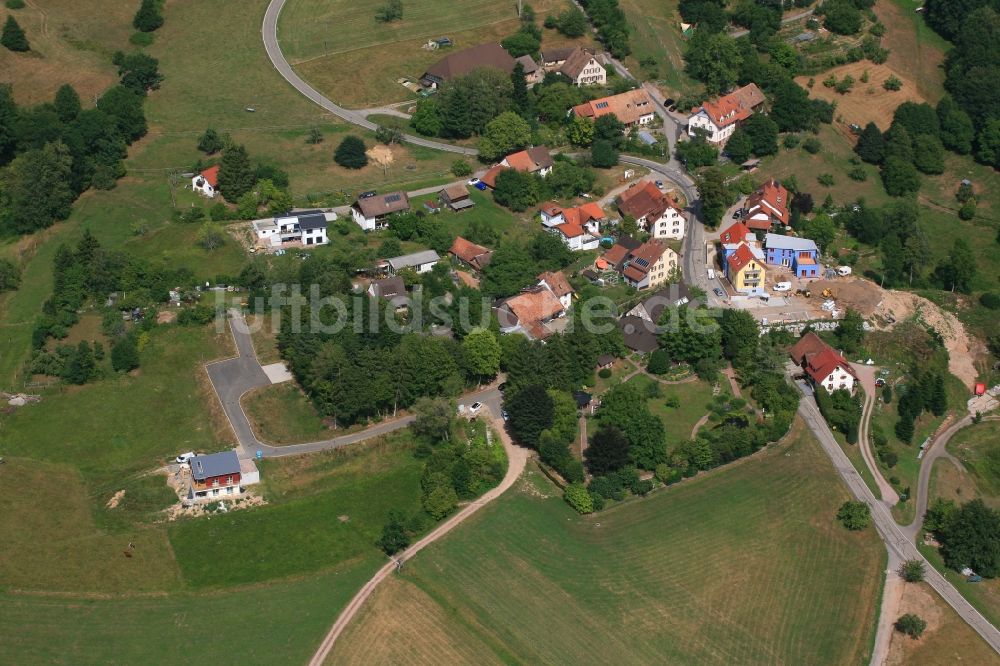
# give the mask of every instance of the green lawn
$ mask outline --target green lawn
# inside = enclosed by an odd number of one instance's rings
[[[681,442],[690,439],[693,426],[710,411],[708,406],[712,399],[713,384],[700,380],[674,385],[659,385],[659,395],[648,399],[647,403],[652,413],[660,418],[664,424],[667,435],[668,447],[672,447]],[[658,383],[646,375],[640,373],[628,381],[644,391]],[[721,378],[719,384],[722,393],[730,394],[729,386],[725,378]],[[672,397],[678,398],[680,406],[676,408],[667,406],[666,401]]]
[[[373,19],[379,4],[353,3],[348,0],[291,0],[283,10],[279,22],[279,39],[284,53],[300,75],[333,100],[350,108],[374,107],[415,98],[414,94],[395,81],[402,76],[416,81],[429,66],[446,55],[449,49],[432,51],[421,48],[430,39],[446,36],[453,42],[452,52],[487,42],[498,42],[516,32],[519,26],[516,4],[473,0],[457,3],[444,0],[425,0],[417,4],[405,4],[403,20],[381,25]],[[558,14],[570,5],[567,0],[535,0],[532,4],[540,26],[548,13]],[[545,30],[543,49],[571,43],[551,30]],[[586,36],[575,42],[588,45]]]
[[[412,456],[407,431],[389,438],[389,444],[375,443],[346,455],[334,451],[305,457],[262,462],[261,475],[265,480],[274,475],[264,488],[268,506],[172,523],[169,529],[170,542],[186,582],[193,588],[224,587],[319,571],[372,557],[377,551],[375,544],[389,510],[397,509],[409,514],[419,510],[421,462]]]
[[[430,546],[378,591],[342,637],[333,661],[337,663],[689,663],[765,663],[842,664],[867,662],[885,553],[874,530],[851,534],[833,520],[837,507],[848,497],[828,459],[801,424],[790,442],[751,459],[591,516],[578,516],[563,502],[556,489],[533,474],[444,539]]]
[[[969,426],[958,432],[949,442],[948,450],[961,459],[963,463],[974,479],[977,487],[984,495],[1000,499],[1000,421],[984,421],[980,423]]]
[[[687,44],[681,33],[681,20],[677,0],[654,2],[650,0],[621,0],[620,5],[626,15],[631,31],[629,39],[633,54],[625,61],[631,72],[639,77],[657,79],[674,98],[695,90],[699,85],[685,74],[683,57]],[[640,67],[639,62],[646,58],[653,58],[657,64],[656,74]]]
[[[323,574],[270,585],[259,585],[236,591],[125,598],[68,598],[0,592],[0,623],[5,629],[5,638],[0,644],[0,662],[11,664],[47,663],[54,664],[96,665],[114,663],[184,663],[191,660],[192,645],[198,645],[200,659],[229,660],[235,655],[248,664],[304,663],[310,657],[336,616],[360,587],[384,561],[380,555],[370,553]]]
[[[279,445],[315,441],[339,434],[327,429],[316,409],[294,381],[265,386],[245,395],[242,401],[243,408],[250,420],[258,437],[269,443]]]

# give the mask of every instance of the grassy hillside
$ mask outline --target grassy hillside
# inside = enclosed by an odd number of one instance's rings
[[[848,533],[834,521],[834,512],[847,495],[815,440],[798,424],[791,442],[759,457],[593,516],[576,516],[536,471],[513,491],[475,516],[465,527],[421,553],[379,591],[344,635],[331,663],[383,662],[448,663],[784,663],[839,664],[867,662],[883,561],[882,549],[875,532]]]

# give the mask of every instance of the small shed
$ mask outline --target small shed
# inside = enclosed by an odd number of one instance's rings
[[[748,160],[741,164],[741,169],[747,172],[752,172],[756,170],[760,164],[760,159],[754,158]]]
[[[605,354],[598,357],[597,362],[597,367],[599,370],[602,369],[610,368],[613,364],[615,360],[614,356],[610,354]]]
[[[439,194],[439,200],[454,211],[464,210],[473,207],[474,203],[471,199],[467,187],[461,183],[455,183],[443,189]]]

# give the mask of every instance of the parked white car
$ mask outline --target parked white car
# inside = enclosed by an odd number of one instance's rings
[[[776,283],[773,287],[774,292],[783,292],[791,290],[791,282],[786,281]]]
[[[849,266],[840,266],[836,269],[838,276],[845,277],[851,275],[853,269]]]
[[[481,402],[474,402],[469,408],[469,413],[473,415],[477,414],[481,410],[482,406],[483,406]]]
[[[183,465],[185,464],[189,464],[191,459],[195,457],[195,452],[186,452],[188,453],[183,453],[177,456],[174,460],[179,464]]]

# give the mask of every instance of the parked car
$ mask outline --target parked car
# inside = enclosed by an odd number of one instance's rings
[[[743,213],[742,209],[738,209],[732,214],[732,219],[740,219],[743,217]]]
[[[509,414],[505,411],[507,410],[501,410],[501,415],[504,421],[508,421],[509,419]]]
[[[791,282],[786,281],[776,283],[773,287],[773,290],[777,292],[783,292],[791,290]]]
[[[373,197],[378,193],[375,191],[365,191],[365,192],[360,193],[359,198],[365,199],[363,198],[369,198]]]
[[[503,392],[506,390],[507,386],[507,382],[503,382],[497,387],[499,392]]]
[[[195,457],[195,452],[186,452],[188,453],[183,453],[177,456],[174,460],[179,464],[183,465],[185,464],[189,464],[191,459]]]
[[[474,178],[471,178],[467,181],[468,185],[472,186],[476,186],[479,182],[480,184],[480,179],[476,177],[472,177]]]
[[[475,184],[475,187],[480,190],[483,191],[487,190],[487,185],[481,181]]]
[[[665,186],[664,187],[664,183],[662,180],[658,180],[654,182],[658,188],[662,190]]]
[[[713,289],[713,293],[718,297],[723,298],[725,295],[725,293],[721,288],[717,287]]]
[[[469,413],[474,415],[480,411],[483,405],[482,403],[477,401],[471,404],[469,408]]]
[[[853,269],[849,266],[840,266],[836,268],[838,276],[845,277],[851,275]]]
[[[875,379],[875,386],[877,387],[881,387],[885,386],[886,382],[884,378],[880,377]]]

